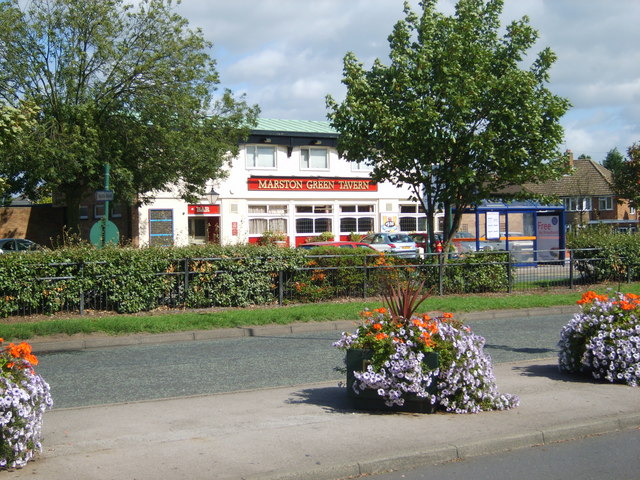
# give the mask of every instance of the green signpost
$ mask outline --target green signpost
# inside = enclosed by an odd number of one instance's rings
[[[100,190],[96,192],[96,201],[104,201],[104,214],[102,218],[93,225],[90,231],[90,242],[99,248],[101,248],[110,243],[117,244],[119,241],[119,232],[117,226],[108,219],[109,215],[109,204],[113,197],[113,192],[110,188],[110,166],[107,162],[104,167],[104,172],[105,176],[104,183],[104,190]]]

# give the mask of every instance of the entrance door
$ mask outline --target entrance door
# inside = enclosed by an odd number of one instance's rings
[[[220,243],[220,217],[207,217],[208,225],[207,223],[208,235],[208,239],[209,243],[218,244]]]
[[[207,217],[190,217],[189,220],[188,237],[189,235],[189,244],[203,244],[207,243]]]

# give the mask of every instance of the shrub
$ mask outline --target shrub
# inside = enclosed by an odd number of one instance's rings
[[[625,280],[634,281],[640,279],[640,265],[637,260],[640,256],[640,234],[627,234],[613,233],[610,229],[599,226],[586,228],[574,234],[568,236],[567,245],[572,251],[576,267],[584,283],[598,283],[606,281],[620,281]],[[627,269],[630,264],[632,269]]]

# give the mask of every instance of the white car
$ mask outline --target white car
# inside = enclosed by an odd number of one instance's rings
[[[406,233],[391,233],[382,232],[370,234],[361,239],[361,242],[366,243],[378,251],[385,252],[404,257],[417,257],[419,252],[417,245]]]

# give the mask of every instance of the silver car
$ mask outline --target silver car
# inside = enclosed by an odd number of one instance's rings
[[[366,243],[378,251],[385,252],[404,257],[418,257],[418,248],[415,242],[405,233],[391,233],[381,232],[370,234],[361,239],[361,242]]]
[[[4,253],[17,252],[21,252],[38,250],[40,246],[34,242],[26,239],[4,238],[0,240],[0,254]]]

